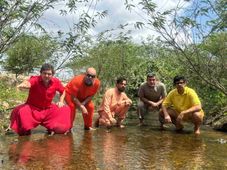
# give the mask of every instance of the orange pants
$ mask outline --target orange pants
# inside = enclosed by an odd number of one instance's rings
[[[83,116],[84,123],[84,127],[87,128],[92,127],[92,121],[94,113],[94,105],[92,101],[88,102],[85,106],[86,110],[87,108],[88,114],[82,114]],[[76,112],[77,107],[75,103],[73,102],[70,94],[66,93],[65,100],[66,102],[69,106],[71,110],[71,126],[72,128],[73,124],[75,118]]]
[[[119,105],[114,108],[110,108],[111,110],[111,114],[113,118],[117,118],[117,124],[119,124],[124,120],[126,116],[126,112],[127,112],[130,106],[130,105],[120,104],[122,105]],[[112,125],[108,115],[103,109],[102,111],[98,111],[99,115],[100,115],[99,120],[99,125],[110,126]]]

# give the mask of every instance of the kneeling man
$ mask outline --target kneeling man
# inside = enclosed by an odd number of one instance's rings
[[[100,116],[96,122],[97,125],[103,125],[107,127],[108,128],[114,125],[116,125],[121,128],[125,127],[122,124],[122,123],[126,116],[126,112],[127,112],[132,102],[127,96],[124,91],[125,91],[127,80],[124,78],[121,77],[117,79],[116,86],[115,88],[108,89],[105,93],[100,107],[98,111],[99,115]]]
[[[19,85],[18,86],[19,89],[29,89],[28,97],[26,103],[18,106],[12,111],[11,116],[10,128],[20,135],[31,135],[31,130],[40,125],[41,125],[47,128],[48,132],[52,134],[57,133],[67,133],[70,129],[70,109],[68,105],[64,105],[64,88],[62,84],[59,79],[53,76],[55,72],[53,66],[47,63],[41,66],[40,75],[36,76],[31,76],[29,80],[26,80]],[[57,104],[51,103],[57,91],[60,93],[60,98]]]

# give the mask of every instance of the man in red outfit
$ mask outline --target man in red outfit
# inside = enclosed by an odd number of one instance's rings
[[[84,129],[87,130],[92,130],[92,121],[94,113],[94,105],[92,101],[92,97],[96,94],[100,86],[100,82],[98,78],[96,78],[96,70],[91,67],[87,69],[85,74],[83,74],[76,76],[66,85],[65,94],[65,99],[67,103],[71,109],[71,126],[73,126],[73,122],[75,118],[76,110],[76,108],[79,108],[82,112],[83,117],[84,121]]]
[[[48,131],[52,134],[57,133],[65,133],[70,130],[70,108],[64,104],[64,88],[59,79],[53,77],[54,73],[54,69],[52,65],[48,64],[44,64],[41,68],[39,76],[31,76],[29,80],[26,80],[19,85],[18,86],[19,89],[29,89],[29,94],[26,103],[18,106],[12,111],[11,116],[10,128],[20,135],[29,135],[31,132],[31,130],[39,125],[46,127]],[[57,104],[53,104],[52,101],[57,91],[61,94],[60,100]]]

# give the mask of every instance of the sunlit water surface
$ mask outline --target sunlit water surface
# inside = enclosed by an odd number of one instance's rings
[[[187,127],[185,131],[181,133],[176,133],[173,126],[168,126],[166,131],[160,131],[158,125],[154,123],[150,125],[142,127],[138,127],[135,120],[128,120],[126,128],[122,129],[114,128],[109,132],[104,128],[100,128],[94,131],[84,131],[82,121],[78,118],[72,134],[48,136],[42,128],[34,131],[30,137],[19,137],[16,135],[1,136],[0,141],[0,169],[54,169],[59,170],[63,169],[84,170],[93,170],[97,169],[104,170],[119,170],[166,169],[221,169],[227,169],[227,133],[214,131],[206,127],[202,127],[201,136],[194,136],[191,126]]]

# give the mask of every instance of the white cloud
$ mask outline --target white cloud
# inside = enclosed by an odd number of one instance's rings
[[[145,22],[147,19],[147,15],[139,8],[138,4],[139,0],[134,0],[133,3],[138,5],[134,8],[131,12],[127,10],[124,5],[125,0],[103,0],[98,2],[96,6],[93,10],[94,4],[90,7],[81,5],[78,9],[76,14],[66,15],[68,16],[63,16],[59,15],[59,11],[58,10],[65,6],[63,5],[65,4],[57,5],[55,9],[48,10],[40,20],[40,22],[47,30],[55,32],[59,30],[68,31],[72,28],[72,25],[78,21],[78,13],[83,10],[89,10],[90,14],[96,11],[108,10],[108,16],[103,19],[98,21],[96,27],[89,31],[91,34],[96,35],[100,32],[114,28],[121,24],[131,23],[127,28],[132,30],[133,41],[139,42],[141,38],[139,37],[146,37],[150,35],[153,36],[157,36],[158,34],[150,29],[135,30],[135,29],[132,23],[136,23],[134,22],[139,21]],[[185,1],[181,0],[180,4],[175,0],[156,0],[153,2],[157,4],[157,9],[161,12],[175,7],[178,5],[188,5],[191,4]]]

